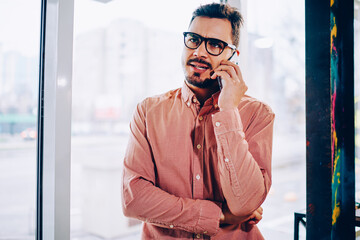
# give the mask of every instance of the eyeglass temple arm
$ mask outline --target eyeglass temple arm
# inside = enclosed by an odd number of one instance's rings
[[[229,60],[233,57],[236,52],[237,56],[239,56],[240,52],[240,51],[236,49],[235,48],[232,54],[228,59]]]

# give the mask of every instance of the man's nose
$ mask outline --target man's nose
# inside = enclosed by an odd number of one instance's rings
[[[207,57],[208,55],[207,56],[207,51],[205,46],[206,42],[204,40],[197,49],[195,49],[193,54],[198,57]]]

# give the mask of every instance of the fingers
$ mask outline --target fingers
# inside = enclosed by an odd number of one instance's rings
[[[258,222],[262,219],[262,215],[258,213],[256,213],[254,218],[252,220],[256,221],[254,222]]]
[[[261,206],[251,214],[250,219],[249,219],[241,224],[241,229],[244,231],[249,232],[253,227],[255,225],[262,219],[263,209]]]
[[[255,220],[257,221],[254,220],[250,220],[246,222],[247,224],[254,225],[258,223],[260,221]]]
[[[251,225],[255,225],[261,221],[262,217],[258,218],[260,219],[254,218],[252,218],[245,222]]]
[[[214,69],[215,73],[217,71],[224,71],[228,72],[231,77],[234,78],[242,79],[242,75],[239,66],[234,63],[230,61],[221,61],[219,66]]]
[[[255,210],[248,220],[246,222],[249,224],[253,224],[253,225],[258,223],[262,218],[263,210],[264,209],[260,206],[257,210]]]
[[[216,77],[220,77],[221,79],[225,79],[227,82],[228,80],[231,81],[235,82],[232,79],[231,75],[227,72],[226,71],[216,70],[212,76],[211,75],[211,79],[215,79]]]
[[[260,220],[262,218],[263,210],[261,206],[255,211],[255,216],[258,217],[260,217]]]
[[[237,81],[239,80],[239,78],[237,74],[235,69],[231,66],[225,65],[221,65],[215,69],[214,73],[211,77],[211,78],[215,79],[217,75],[218,76],[225,78],[228,78],[232,80]]]
[[[233,67],[233,68],[235,71],[237,76],[241,78],[242,78],[241,70],[240,70],[239,66],[234,63],[230,61],[222,61],[220,65],[220,66],[225,65]]]

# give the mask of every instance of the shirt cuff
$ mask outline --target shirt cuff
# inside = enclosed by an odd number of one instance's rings
[[[198,233],[207,235],[211,236],[216,235],[219,230],[220,217],[222,212],[221,203],[217,203],[210,201],[203,201],[201,205],[199,219],[196,225],[196,229],[198,229]]]
[[[214,128],[214,131],[215,135],[225,134],[224,133],[236,131],[240,131],[243,138],[245,138],[245,134],[243,132],[243,126],[240,115],[238,109],[234,108],[235,109],[229,109],[222,111],[220,111],[212,115],[212,120]]]

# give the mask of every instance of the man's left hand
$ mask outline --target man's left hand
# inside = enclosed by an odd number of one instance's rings
[[[252,214],[251,218],[241,224],[241,229],[244,231],[249,232],[253,227],[255,225],[262,219],[263,209],[261,206]]]

